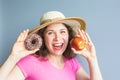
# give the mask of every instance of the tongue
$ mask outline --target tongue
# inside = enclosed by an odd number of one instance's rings
[[[60,46],[58,46],[53,48],[56,50],[59,50],[63,47]]]

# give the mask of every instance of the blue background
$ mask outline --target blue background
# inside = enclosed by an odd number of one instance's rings
[[[57,10],[63,12],[66,16],[67,17],[75,16],[77,17],[81,17],[85,19],[87,24],[87,31],[91,37],[96,48],[99,64],[104,80],[117,80],[119,79],[120,69],[120,43],[120,35],[119,37],[120,31],[120,1],[118,0],[1,0],[0,3],[0,64],[2,64],[7,58],[17,37],[21,31],[28,28],[30,29],[38,25],[39,25],[40,16],[45,12],[53,10]],[[87,63],[85,59],[81,57],[78,57],[79,60],[87,72],[88,70],[88,68]]]

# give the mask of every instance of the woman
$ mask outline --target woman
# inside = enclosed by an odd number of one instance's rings
[[[41,25],[31,30],[24,30],[19,36],[17,40],[14,45],[10,55],[6,61],[1,67],[0,71],[1,79],[6,80],[102,80],[102,77],[99,68],[97,60],[97,58],[94,46],[88,35],[85,31],[86,27],[85,21],[83,19],[79,18],[75,18],[73,17],[69,18],[65,18],[65,17],[61,12],[56,11],[52,11],[45,13],[41,18]],[[27,50],[24,45],[24,42],[27,36],[34,33],[35,33],[39,34],[42,37],[43,41],[42,47],[38,49],[32,50]],[[77,50],[74,48],[70,47],[70,42],[73,37],[75,37],[76,36],[81,37],[85,40],[86,44],[86,47],[82,50]],[[90,76],[89,76],[75,58],[75,55],[77,54],[84,57],[88,62],[89,66]]]

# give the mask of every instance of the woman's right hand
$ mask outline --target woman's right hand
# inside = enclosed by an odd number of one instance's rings
[[[39,50],[40,49],[31,50],[27,50],[25,47],[25,46],[24,42],[28,34],[29,30],[27,29],[28,30],[24,30],[23,33],[22,31],[14,44],[13,49],[12,47],[11,55],[17,57],[17,59],[20,59],[30,54],[32,54]]]

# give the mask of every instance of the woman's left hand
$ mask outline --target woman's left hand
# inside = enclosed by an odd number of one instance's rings
[[[89,36],[85,31],[81,30],[80,31],[79,29],[78,34],[77,36],[83,38],[85,41],[86,45],[84,49],[82,50],[77,50],[73,48],[72,47],[72,51],[76,54],[79,54],[84,57],[88,60],[95,59],[96,57],[96,51],[94,46]]]

